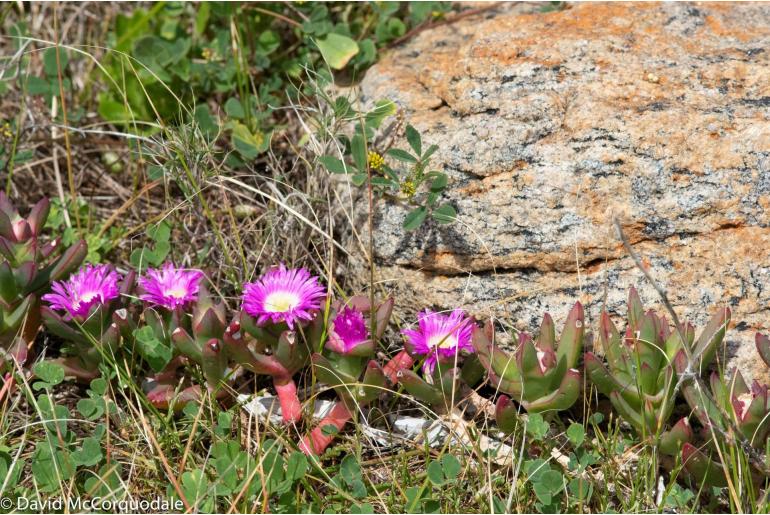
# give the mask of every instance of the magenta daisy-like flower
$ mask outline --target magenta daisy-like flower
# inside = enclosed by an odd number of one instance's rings
[[[202,271],[195,269],[178,269],[171,263],[165,263],[161,269],[148,269],[145,277],[139,278],[139,283],[144,291],[139,298],[154,305],[161,306],[170,310],[197,300],[201,280],[204,276]]]
[[[336,316],[332,322],[329,334],[329,339],[326,345],[331,350],[340,354],[348,354],[359,345],[369,340],[369,334],[363,314],[358,310],[345,306]]]
[[[93,306],[103,305],[120,296],[117,284],[119,278],[117,272],[109,265],[88,265],[82,267],[66,281],[57,281],[52,283],[52,293],[41,296],[42,300],[48,303],[52,309],[67,312],[70,317],[78,317],[83,318],[87,316]]]
[[[401,330],[403,334],[409,339],[416,354],[427,355],[423,368],[424,373],[432,374],[439,359],[451,359],[460,351],[474,352],[471,341],[473,326],[473,320],[466,316],[462,309],[454,309],[450,314],[446,315],[428,310],[419,315],[418,322],[418,329]]]
[[[294,323],[312,320],[314,311],[320,308],[322,300],[325,296],[325,289],[319,282],[318,278],[310,274],[305,268],[293,269],[287,269],[283,263],[278,267],[273,267],[255,282],[244,284],[243,307],[244,311],[257,319],[257,324],[263,326],[270,322],[275,323],[285,322],[290,329],[294,329]]]

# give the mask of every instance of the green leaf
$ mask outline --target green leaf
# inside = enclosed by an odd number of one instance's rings
[[[360,171],[366,171],[367,167],[367,161],[366,142],[361,135],[357,134],[351,139],[351,151],[353,159],[357,169]]]
[[[446,188],[448,182],[448,178],[446,174],[439,172],[432,172],[433,180],[431,184],[430,188],[432,192],[440,193],[442,191]]]
[[[358,504],[360,505],[353,504],[355,505],[350,506],[350,513],[355,514],[373,514],[375,513],[373,505],[369,503]]]
[[[88,467],[96,465],[100,462],[103,456],[100,441],[97,439],[92,437],[88,437],[83,440],[83,444],[82,448],[72,453],[72,458],[75,464]]]
[[[568,439],[570,440],[574,447],[579,447],[583,442],[585,438],[585,430],[582,424],[578,423],[572,423],[566,432]]]
[[[366,183],[368,177],[366,173],[356,173],[351,177],[351,181],[355,186],[359,187]]]
[[[346,36],[334,33],[331,33],[322,38],[319,38],[316,42],[319,49],[324,59],[332,69],[340,70],[344,68],[348,63],[359,51],[359,46],[354,40]]]
[[[78,401],[76,407],[77,411],[84,417],[89,420],[94,420],[101,417],[104,414],[104,410],[101,403],[95,399],[89,398],[83,398]]]
[[[140,354],[148,363],[153,370],[157,372],[161,371],[170,361],[173,356],[173,352],[170,346],[166,345],[156,337],[151,327],[144,326],[134,331],[134,336],[137,342],[137,348]]]
[[[407,231],[411,231],[416,229],[422,224],[425,219],[427,215],[427,209],[424,207],[419,207],[409,212],[406,217],[403,224],[403,228]]]
[[[203,133],[208,136],[215,136],[219,128],[217,120],[212,115],[207,104],[198,104],[195,108],[193,117]]]
[[[438,150],[438,146],[434,144],[435,145],[431,145],[421,157],[422,161],[427,162],[428,159]]]
[[[330,436],[335,435],[338,433],[338,429],[335,425],[331,424],[327,424],[321,428],[322,434],[326,436]]]
[[[452,223],[456,220],[457,216],[456,211],[452,205],[448,204],[443,204],[437,208],[432,211],[432,216],[435,221],[441,224],[447,224]]]
[[[406,137],[408,142],[410,146],[414,151],[417,156],[421,155],[422,151],[422,143],[420,133],[411,125],[407,125],[406,130]]]
[[[232,130],[231,141],[236,150],[246,159],[253,159],[266,150],[268,145],[268,139],[265,134],[259,132],[253,133],[244,125],[238,122],[234,121],[230,123]]]
[[[323,165],[329,172],[339,174],[351,173],[355,170],[353,166],[347,165],[342,161],[332,156],[325,155],[318,158],[319,163]]]
[[[147,236],[156,242],[167,242],[170,240],[171,232],[171,226],[165,221],[163,221],[150,227],[147,231]]]
[[[553,470],[548,470],[541,475],[538,482],[534,483],[534,490],[539,499],[545,504],[550,504],[551,500],[563,490],[564,486],[564,477],[559,471]]]
[[[592,493],[593,489],[593,485],[587,480],[580,478],[575,478],[570,481],[569,486],[569,490],[571,495],[582,501],[589,499]]]
[[[49,47],[43,53],[43,65],[45,74],[49,77],[58,77],[59,66],[57,66],[57,57],[56,55],[57,51],[56,47]],[[59,48],[59,60],[63,76],[68,62],[68,55],[64,48]]]
[[[246,115],[245,110],[242,104],[238,98],[234,97],[230,97],[225,103],[224,108],[226,113],[230,116],[237,119],[243,119]]]
[[[392,148],[386,152],[389,156],[400,161],[404,162],[413,163],[417,163],[418,159],[406,151],[396,148]]]
[[[340,473],[344,481],[350,486],[355,480],[361,480],[361,473],[360,466],[353,455],[347,455],[342,461],[340,465]]]
[[[444,474],[447,479],[455,479],[459,474],[461,470],[461,465],[459,461],[455,456],[450,454],[447,454],[442,457],[441,461]]]
[[[378,100],[374,109],[365,114],[365,119],[366,125],[376,129],[379,128],[384,119],[395,114],[397,110],[396,105],[392,100]]]
[[[436,461],[429,462],[426,472],[427,472],[427,476],[431,483],[437,486],[442,486],[445,482],[445,478],[442,466],[440,462]]]
[[[198,10],[195,20],[195,32],[196,36],[202,35],[206,28],[208,24],[210,14],[210,10],[211,6],[208,2],[202,2],[195,5]]]
[[[367,38],[359,41],[360,52],[358,60],[358,63],[366,65],[373,63],[376,60],[377,52],[375,43],[371,39]]]
[[[548,432],[549,426],[544,420],[541,414],[537,413],[530,413],[528,416],[526,427],[527,432],[537,441],[542,440]]]
[[[50,94],[53,89],[53,84],[47,80],[36,76],[29,76],[27,83],[27,93],[31,95],[41,95]]]
[[[64,369],[58,364],[46,361],[42,361],[35,364],[33,368],[33,374],[42,381],[33,383],[33,388],[36,390],[52,387],[62,382],[65,377]]]
[[[303,478],[307,470],[307,458],[302,452],[296,451],[288,457],[286,472],[286,477],[292,481],[297,481]]]
[[[36,450],[31,460],[31,471],[36,481],[40,486],[42,491],[51,492],[57,490],[64,483],[74,476],[76,468],[69,454],[65,451],[52,449],[50,442],[47,440],[37,442]]]
[[[207,496],[209,488],[209,482],[204,472],[199,469],[186,472],[181,476],[181,486],[186,498],[192,505],[196,505],[200,507],[201,504],[205,505],[210,503],[201,503]],[[202,511],[210,511],[208,510],[198,508]]]

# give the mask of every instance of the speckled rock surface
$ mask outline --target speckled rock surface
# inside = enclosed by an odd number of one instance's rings
[[[560,324],[573,301],[580,299],[594,321],[605,301],[611,312],[624,315],[624,297],[629,285],[637,285],[646,304],[659,307],[658,298],[626,255],[612,228],[612,217],[619,217],[629,238],[657,278],[664,283],[680,316],[702,325],[718,305],[729,305],[735,314],[728,338],[731,360],[753,377],[761,372],[752,342],[755,330],[770,330],[770,4],[580,4],[560,12],[540,13],[515,4],[425,32],[385,56],[365,77],[360,90],[365,102],[389,97],[402,107],[407,121],[421,130],[425,141],[440,145],[434,163],[451,177],[447,198],[459,212],[459,222],[450,226],[426,225],[412,234],[401,230],[405,209],[382,203],[376,217],[375,250],[377,279],[398,293],[399,312],[409,318],[419,306],[446,308],[461,305],[480,317],[494,315],[519,328],[535,329],[544,310],[550,311]],[[368,277],[363,260],[354,263],[364,284]]]

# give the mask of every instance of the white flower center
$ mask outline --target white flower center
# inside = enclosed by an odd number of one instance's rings
[[[300,297],[294,293],[283,291],[279,291],[269,294],[265,299],[263,308],[267,312],[280,313],[289,311],[300,303]]]
[[[98,292],[90,291],[91,292],[86,292],[80,296],[79,300],[78,298],[78,303],[88,303],[92,301],[98,294]]]
[[[452,334],[447,335],[435,335],[430,338],[427,345],[431,348],[435,348],[452,349],[457,347],[458,343],[457,338]]]
[[[179,299],[186,297],[188,291],[184,287],[180,286],[175,286],[177,287],[170,288],[164,291],[165,296],[174,298]]]

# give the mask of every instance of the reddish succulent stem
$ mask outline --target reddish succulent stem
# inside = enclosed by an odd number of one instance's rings
[[[304,438],[299,447],[301,451],[308,455],[318,455],[323,453],[336,436],[336,433],[342,430],[347,422],[352,418],[352,415],[343,402],[338,401],[331,410],[311,432]],[[330,434],[325,434],[324,428],[331,426],[336,428],[337,432]]]
[[[406,350],[402,350],[382,368],[385,374],[391,382],[395,384],[397,381],[398,372],[405,369],[411,368],[414,364],[414,359],[408,354]]]
[[[324,434],[324,428],[331,425],[337,429],[337,433],[343,429],[345,425],[352,417],[351,413],[342,401],[338,401],[332,409],[308,435],[306,435],[300,445],[300,450],[308,455],[315,454],[322,454],[336,436],[336,433],[332,434]],[[383,367],[383,371],[392,383],[396,383],[398,378],[398,373],[402,370],[413,367],[414,359],[403,349]]]
[[[10,397],[10,394],[13,390],[15,382],[13,375],[9,372],[4,375],[4,383],[2,389],[0,389],[0,401],[1,403],[6,396]]]
[[[300,421],[302,416],[302,408],[297,393],[296,383],[291,378],[281,377],[274,377],[274,384],[281,408],[284,423],[296,423]]]

